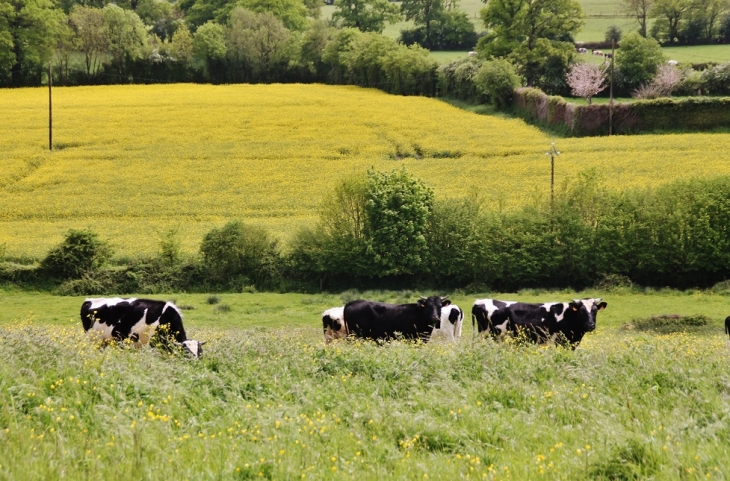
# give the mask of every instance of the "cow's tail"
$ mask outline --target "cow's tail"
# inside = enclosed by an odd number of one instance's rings
[[[725,321],[725,331],[728,336],[730,336],[730,315]]]
[[[474,345],[475,340],[476,336],[476,316],[472,311],[472,344]]]

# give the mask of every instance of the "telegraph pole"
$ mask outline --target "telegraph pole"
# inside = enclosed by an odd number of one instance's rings
[[[610,77],[610,90],[609,113],[609,136],[613,135],[612,134],[612,128],[613,106],[614,101],[613,98],[613,86],[614,68],[615,46],[615,39],[612,39],[612,52],[611,56]]]
[[[557,150],[553,141],[550,148],[545,154],[551,158],[551,213],[554,209],[554,174],[555,170],[554,165],[554,161],[555,157],[560,155],[560,151]]]
[[[48,83],[49,105],[49,151],[53,151],[52,142],[52,64],[49,60],[48,71]]]

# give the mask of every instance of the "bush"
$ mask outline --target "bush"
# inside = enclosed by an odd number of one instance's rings
[[[651,38],[644,38],[635,31],[625,36],[621,43],[621,48],[617,51],[615,60],[617,67],[621,74],[621,78],[625,88],[631,89],[636,87],[641,84],[650,82],[656,73],[659,66],[664,63],[664,58],[661,47],[657,41]]]
[[[730,95],[730,62],[728,62],[704,71],[701,76],[702,84],[707,92],[704,93],[715,95]]]
[[[466,57],[454,61],[450,63],[439,66],[437,71],[438,75],[438,95],[442,97],[449,97],[461,100],[482,103],[487,100],[486,95],[481,92],[477,87],[475,80],[475,76],[479,71],[484,61],[476,57]]]
[[[713,321],[705,315],[686,316],[674,314],[672,315],[664,315],[633,319],[629,325],[625,326],[628,329],[634,329],[644,331],[651,331],[663,333],[681,332],[705,327]]]
[[[521,78],[517,74],[514,66],[504,59],[498,59],[496,60],[488,61],[483,64],[475,76],[475,83],[477,90],[488,96],[490,100],[497,108],[504,109],[510,105],[515,89],[521,85]]]
[[[51,249],[41,263],[41,269],[53,277],[61,279],[79,279],[97,269],[110,259],[113,251],[107,243],[99,239],[97,234],[89,230],[69,230],[61,244]]]
[[[278,242],[271,239],[267,231],[260,227],[246,225],[239,221],[233,221],[218,229],[213,229],[205,235],[200,247],[200,252],[203,258],[203,265],[213,285],[236,289],[240,289],[249,284],[254,284],[260,287],[273,287],[278,276],[276,271],[279,267],[279,257]]]

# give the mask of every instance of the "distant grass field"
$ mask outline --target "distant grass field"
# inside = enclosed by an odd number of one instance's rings
[[[384,346],[355,342],[322,343],[319,314],[324,306],[341,303],[341,297],[255,294],[221,295],[219,301],[231,307],[224,319],[215,317],[205,295],[177,296],[179,305],[187,304],[186,327],[192,336],[209,341],[199,362],[152,350],[98,349],[83,335],[77,312],[81,299],[0,290],[0,469],[0,478],[16,480],[75,479],[365,479],[727,479],[730,475],[727,448],[730,438],[730,399],[728,343],[718,323],[727,311],[727,298],[699,293],[603,293],[609,307],[599,315],[597,332],[588,334],[577,351],[471,339],[468,325],[460,345],[437,342],[418,346],[397,342]],[[707,313],[716,323],[704,331],[662,335],[621,329],[634,315]],[[562,293],[507,295],[524,300],[564,300],[580,294]],[[393,301],[408,296],[401,293],[369,293]],[[467,311],[474,297],[454,296]]]
[[[0,90],[0,160],[4,170],[0,182],[0,253],[8,257],[41,257],[71,228],[91,228],[113,244],[119,257],[156,252],[161,237],[168,228],[177,228],[186,252],[195,252],[205,232],[232,219],[263,225],[286,242],[300,226],[316,222],[318,205],[324,194],[344,177],[371,169],[390,170],[404,167],[433,187],[439,199],[479,193],[491,208],[512,208],[548,196],[550,171],[544,153],[554,139],[520,120],[472,114],[435,99],[391,96],[372,89],[310,85],[160,85],[63,88],[54,89],[54,152],[47,151],[47,91],[43,89]],[[730,137],[726,134],[675,134],[604,138],[557,138],[557,148],[563,152],[556,165],[558,186],[587,169],[596,169],[612,190],[657,185],[676,179],[730,174],[730,165],[722,160]]]

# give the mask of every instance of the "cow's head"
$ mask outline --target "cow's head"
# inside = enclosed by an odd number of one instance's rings
[[[180,343],[181,346],[186,353],[192,355],[195,359],[199,359],[202,355],[203,351],[202,347],[207,341],[187,340]]]
[[[431,325],[436,329],[440,329],[441,319],[441,309],[445,302],[451,303],[447,301],[447,297],[433,296],[427,298],[422,296],[421,296],[417,304],[421,310],[420,317]]]
[[[602,298],[589,298],[587,299],[575,299],[569,304],[569,308],[578,314],[578,318],[585,332],[589,332],[595,330],[596,324],[596,315],[599,310],[603,310],[607,307],[607,303],[602,301]]]

